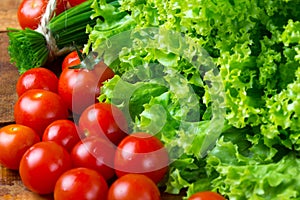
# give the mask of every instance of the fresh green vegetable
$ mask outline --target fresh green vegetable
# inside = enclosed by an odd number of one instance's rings
[[[48,59],[49,52],[45,38],[42,34],[30,29],[26,28],[22,31],[15,29],[9,29],[8,35],[9,37],[9,45],[8,50],[10,58],[10,62],[14,64],[18,69],[20,73],[24,73],[28,69],[43,65]]]
[[[232,1],[222,0],[212,1],[208,0],[180,1],[176,0],[164,1],[160,0],[136,1],[122,0],[120,10],[130,12],[136,24],[132,32],[138,32],[148,27],[154,27],[166,31],[152,37],[162,37],[155,45],[144,43],[140,37],[135,37],[138,41],[128,45],[122,38],[127,33],[120,33],[117,42],[113,42],[114,37],[105,41],[105,45],[91,41],[94,50],[101,53],[118,75],[104,85],[100,101],[110,101],[122,108],[131,121],[132,129],[147,131],[157,135],[165,143],[175,161],[171,163],[169,175],[164,183],[167,187],[166,192],[179,193],[181,189],[187,189],[187,197],[197,191],[210,189],[221,193],[231,199],[300,199],[299,184],[299,142],[300,68],[300,21],[299,1],[277,0],[252,0]],[[175,44],[178,38],[163,37],[168,30],[182,34],[185,38],[202,47],[209,53],[220,74],[224,88],[224,95],[218,90],[211,90],[210,83],[193,62],[173,49],[164,48]],[[213,124],[214,110],[212,96],[224,97],[225,103],[224,124]],[[143,104],[143,109],[139,109],[140,114],[134,113],[127,106],[133,103],[137,105]],[[167,91],[153,93],[157,83],[167,87]],[[194,93],[193,101],[188,102],[186,98],[181,100],[179,94],[187,97]],[[148,91],[153,96],[146,103],[144,97]],[[197,102],[199,110],[192,115],[189,113],[196,110],[192,102]],[[109,49],[123,42],[123,48]],[[184,49],[190,53],[194,49],[188,46]],[[151,76],[160,70],[159,78]],[[222,134],[218,135],[218,127],[222,127]],[[144,88],[144,92],[139,92],[136,88]],[[181,76],[172,79],[172,75],[176,74]],[[216,135],[208,131],[216,129]],[[148,84],[153,84],[153,88],[147,88]],[[190,120],[188,116],[199,116]],[[130,96],[134,97],[132,103]],[[223,116],[221,111],[218,116]]]
[[[165,133],[164,137],[171,140],[175,137],[180,137],[181,132],[190,132],[190,140],[185,141],[191,144],[196,136],[198,129],[202,129],[202,126],[206,126],[207,136],[203,135],[198,135],[201,138],[195,143],[198,147],[190,149],[196,156],[203,156],[218,137],[224,123],[224,116],[225,112],[224,103],[224,90],[220,75],[216,70],[215,66],[205,50],[195,44],[193,40],[181,36],[181,34],[163,29],[151,28],[138,31],[125,32],[109,39],[110,46],[106,48],[107,43],[103,43],[97,51],[106,60],[112,60],[119,57],[115,50],[120,49],[120,64],[111,64],[110,67],[117,67],[117,70],[121,71],[122,77],[118,76],[114,77],[103,89],[104,95],[100,97],[100,101],[105,99],[123,108],[123,110],[127,115],[128,121],[132,121],[132,126],[138,131],[147,131],[151,133]],[[205,138],[204,144],[201,146],[201,141]],[[177,141],[174,141],[173,145],[178,146]],[[126,70],[126,72],[120,70],[121,68]],[[206,81],[209,85],[203,85]],[[125,45],[128,48],[121,48]],[[184,58],[180,60],[180,55]],[[184,142],[183,145],[188,146]]]
[[[94,0],[92,4],[92,19],[97,18],[96,24],[87,26],[88,39],[84,52],[94,51],[115,71],[115,77],[104,84],[99,101],[112,102],[124,111],[134,131],[140,130],[155,134],[164,142],[169,151],[172,161],[168,175],[163,183],[166,187],[166,192],[177,194],[184,188],[187,192],[187,197],[200,190],[214,190],[231,199],[300,199],[299,184],[299,153],[300,71],[300,1],[282,0],[153,0],[120,0],[115,5],[104,1]],[[42,37],[29,35],[33,38]],[[15,37],[22,38],[22,34]],[[19,57],[25,60],[24,56]]]
[[[50,56],[57,56],[66,53],[74,48],[74,44],[80,46],[84,45],[86,43],[88,36],[85,32],[87,24],[95,24],[95,21],[91,20],[91,15],[93,11],[90,7],[91,1],[88,1],[80,5],[69,9],[57,16],[51,19],[47,27],[46,26],[47,32],[50,32],[51,36],[49,37],[36,30],[26,29],[22,30],[12,29],[8,29],[9,43],[8,51],[9,53],[11,62],[14,63],[21,73],[29,69],[41,66],[45,64],[47,60],[51,59]],[[53,37],[54,41],[49,39]]]
[[[86,30],[89,34],[89,39],[86,45],[85,44],[84,52],[88,52],[98,46],[104,41],[114,35],[133,28],[136,24],[131,15],[126,11],[121,11],[119,8],[119,1],[109,3],[109,1],[99,0],[94,0],[92,6],[91,6],[95,12],[92,16],[92,18],[99,18],[102,20],[98,20],[95,26],[87,26],[87,30]]]
[[[45,26],[47,34],[39,32],[38,30],[32,30],[28,29],[22,30],[12,29],[8,29],[9,43],[8,51],[11,59],[11,62],[15,64],[21,73],[31,68],[42,66],[48,61],[65,54],[75,49],[75,46],[82,48],[88,41],[89,34],[87,30],[96,25],[95,29],[99,28],[113,30],[112,24],[114,20],[121,21],[125,21],[129,15],[125,12],[119,12],[118,9],[119,5],[118,1],[111,0],[102,3],[90,0],[73,7],[54,17],[50,20],[46,27]],[[104,33],[101,35],[105,38],[111,35]],[[108,30],[103,30],[104,32]]]

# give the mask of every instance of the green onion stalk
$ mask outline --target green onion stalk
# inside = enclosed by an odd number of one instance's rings
[[[8,50],[10,58],[10,62],[16,66],[21,74],[22,73],[29,69],[45,65],[45,63],[74,50],[77,48],[83,48],[89,39],[89,34],[88,29],[92,29],[97,24],[103,24],[111,20],[112,15],[117,16],[113,19],[122,21],[123,17],[129,21],[133,20],[129,17],[128,19],[129,14],[118,10],[119,4],[117,0],[109,0],[105,1],[99,0],[90,0],[69,9],[56,16],[52,17],[46,25],[45,23],[44,31],[34,30],[27,28],[23,30],[8,28],[9,45]],[[100,30],[106,34],[107,30]],[[125,23],[129,28],[128,23]]]

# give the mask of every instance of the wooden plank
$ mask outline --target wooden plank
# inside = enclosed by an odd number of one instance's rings
[[[9,63],[9,57],[7,49],[8,45],[8,37],[6,31],[8,27],[15,28],[19,28],[17,17],[17,10],[21,0],[2,0],[0,3],[0,125],[14,122],[13,112],[13,108],[16,101],[17,97],[15,90],[15,86],[19,75],[17,69],[13,65]]]
[[[13,171],[3,167],[0,164],[0,199],[5,200],[51,200],[53,199],[51,195],[43,196],[33,193],[26,189],[22,183],[20,179],[17,171]]]
[[[20,28],[19,25],[18,20],[17,22],[17,17],[15,16],[17,12],[17,9],[12,9],[8,10],[0,10],[0,17],[1,15],[0,22],[0,32],[3,32],[7,30],[7,27],[12,28]]]
[[[18,8],[19,5],[22,0],[1,0],[0,3],[0,10],[5,10],[14,9]]]
[[[16,67],[9,63],[9,56],[7,50],[8,42],[8,38],[7,34],[4,32],[0,34],[0,124],[6,123],[10,123],[14,121],[13,112],[13,108],[15,103],[17,99],[17,95],[15,91],[15,85],[16,85],[19,74]]]
[[[17,13],[18,7],[21,1],[22,0],[1,0],[0,3],[0,32],[6,31],[7,27],[16,28],[20,28],[17,18]]]

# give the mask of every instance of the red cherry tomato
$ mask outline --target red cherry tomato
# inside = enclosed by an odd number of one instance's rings
[[[96,104],[89,106],[81,115],[79,119],[79,126],[82,131],[88,136],[95,136],[104,138],[108,139],[116,145],[125,137],[127,136],[128,126],[126,119],[124,115],[121,110],[112,104],[106,103],[96,103]]]
[[[57,1],[56,3],[56,7],[55,14],[56,16],[60,14],[66,10],[68,9],[67,3],[68,5],[68,0],[55,0]],[[48,1],[50,0],[46,0]]]
[[[58,83],[58,77],[51,71],[45,68],[39,67],[41,68],[33,68],[28,70],[20,76],[17,82],[16,89],[18,96],[20,96],[25,92],[28,90],[33,89],[42,89],[51,91],[57,93]]]
[[[115,74],[114,74],[113,70],[106,65],[103,61],[100,61],[99,63],[94,66],[94,70],[93,70],[98,80],[98,87],[101,87],[103,82],[108,80],[114,77]]]
[[[98,81],[98,87],[100,87],[104,81],[106,81],[114,76],[114,74],[113,70],[108,67],[103,61],[100,61],[99,63],[95,65],[93,70],[91,70],[95,75]],[[81,61],[78,55],[77,51],[73,51],[67,55],[64,59],[62,63],[62,72],[63,70],[76,65],[79,65]]]
[[[99,89],[96,77],[92,72],[84,69],[65,69],[61,74],[59,78],[58,87],[58,92],[68,107],[73,113],[77,114],[81,114],[84,109],[96,102],[96,99],[99,94]]]
[[[56,182],[61,175],[72,167],[70,155],[68,153],[63,147],[52,141],[48,141],[46,142],[40,142],[35,144],[30,148],[26,151],[21,160],[20,165],[20,176],[22,181],[27,188],[32,191],[39,194],[48,194],[53,192]]]
[[[81,141],[76,145],[74,147],[71,153],[72,162],[75,167],[84,167],[96,170],[98,172],[107,180],[111,179],[114,175],[114,171],[113,166],[115,150],[114,146],[109,142],[108,141],[101,138],[93,137],[87,137]]]
[[[54,200],[72,200],[76,199],[93,200],[106,200],[108,191],[108,186],[104,178],[98,173],[94,170],[87,168],[75,168],[65,172],[58,180],[55,186],[54,193]]]
[[[25,126],[18,124],[12,124],[2,127],[0,130],[0,163],[4,166],[10,169],[16,170],[20,168],[19,167],[20,161],[24,153],[34,144],[40,141],[39,135],[32,129],[26,126]]]
[[[74,122],[71,121],[66,119],[60,119],[62,120],[57,120],[48,125],[44,132],[42,139],[44,141],[53,141],[61,145],[66,148],[68,152],[72,152],[71,151],[76,144],[80,141],[79,133],[77,132],[77,128]]]
[[[28,28],[32,29],[36,29],[38,26],[40,22],[42,16],[45,12],[47,6],[48,0],[22,0],[18,8],[18,10],[17,14],[19,23],[22,29]],[[66,1],[64,0],[58,0],[57,2],[56,11],[56,15],[60,14],[62,12],[66,9]]]
[[[109,189],[108,193],[108,197],[107,200],[156,200],[160,200],[160,193],[158,188],[154,182],[146,176],[139,174],[128,174],[119,178],[113,183]]]
[[[78,55],[77,51],[72,51],[71,53],[67,54],[67,56],[63,59],[62,66],[62,71],[70,67],[74,66],[79,65],[81,61]]]
[[[120,177],[126,174],[131,173],[143,174],[147,176],[151,179],[156,183],[162,180],[166,173],[167,173],[169,161],[168,153],[163,144],[159,139],[147,133],[139,132],[141,133],[133,133],[122,140],[118,146],[117,150],[116,150],[114,166],[116,171],[116,176]]]
[[[223,196],[215,192],[211,191],[201,191],[203,192],[198,192],[189,197],[189,199],[187,200],[226,200]]]
[[[68,0],[71,6],[72,7],[73,7],[82,3],[86,1],[87,0]]]
[[[32,89],[24,93],[17,101],[14,108],[14,115],[16,124],[20,124],[33,128],[39,135],[41,139],[43,134],[46,127],[51,123],[56,120],[61,119],[67,119],[68,115],[68,110],[64,103],[59,95],[50,91],[38,89]]]

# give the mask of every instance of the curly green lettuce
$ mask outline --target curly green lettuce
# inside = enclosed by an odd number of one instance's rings
[[[213,188],[230,199],[242,199],[257,200],[270,199],[278,200],[299,199],[299,168],[300,160],[297,153],[284,149],[270,149],[264,145],[262,137],[252,136],[251,143],[246,137],[237,134],[233,132],[241,133],[241,130],[231,130],[232,132],[225,133],[218,141],[215,148],[210,152],[207,158],[207,163],[206,167],[209,177],[213,177],[211,181],[211,187]],[[275,156],[270,160],[271,155]],[[247,131],[252,132],[249,129]]]
[[[209,55],[219,72],[224,94],[225,121],[222,125],[222,135],[212,133],[210,127],[217,128],[221,125],[212,120],[213,113],[212,98],[221,91],[213,91],[208,82],[190,60],[183,57],[175,51],[167,52],[155,49],[150,43],[143,49],[133,50],[127,46],[110,53],[114,55],[104,57],[117,74],[113,79],[104,84],[100,101],[110,101],[126,111],[131,123],[132,131],[141,130],[157,134],[167,147],[174,162],[171,163],[169,173],[163,183],[166,187],[166,192],[177,194],[186,189],[187,197],[198,191],[207,190],[214,190],[231,199],[300,199],[299,186],[299,118],[300,102],[299,97],[300,81],[300,21],[299,1],[281,0],[190,0],[168,0],[121,0],[118,11],[129,13],[135,25],[129,28],[134,32],[146,28],[159,27],[160,30],[171,31],[182,34],[196,45],[201,46]],[[199,121],[187,120],[192,114],[183,104],[196,108],[195,102],[199,108]],[[189,96],[191,90],[196,95],[194,100],[184,103],[178,95]],[[165,37],[161,45],[175,44],[178,38]],[[106,39],[106,45],[116,45],[112,40]],[[93,49],[99,49],[100,43],[94,43]],[[174,72],[179,73],[181,78],[171,76]],[[160,73],[159,79],[150,75]],[[192,48],[186,47],[186,51],[192,52]],[[222,109],[224,104],[218,104]]]

